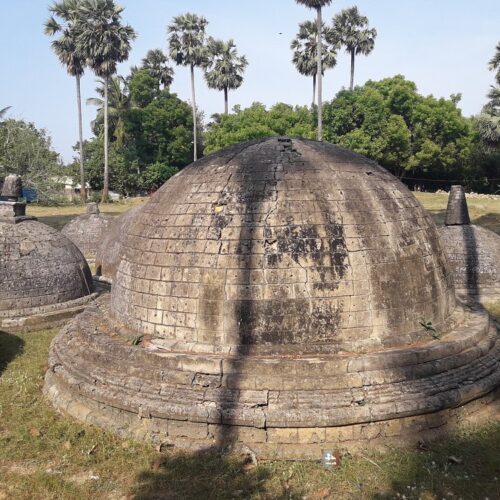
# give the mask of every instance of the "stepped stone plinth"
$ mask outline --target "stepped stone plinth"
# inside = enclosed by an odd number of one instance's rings
[[[86,258],[88,262],[93,263],[96,256],[98,246],[107,233],[108,230],[115,217],[101,213],[97,203],[92,202],[86,204],[86,213],[75,218],[63,227],[61,232],[73,242],[80,250]]]
[[[194,163],[170,179],[134,217],[126,229],[111,295],[96,302],[61,331],[51,346],[45,391],[56,407],[84,421],[114,430],[119,434],[188,449],[247,447],[263,458],[319,459],[324,448],[391,447],[430,438],[467,416],[493,415],[495,408],[495,390],[500,380],[498,330],[480,307],[465,307],[455,299],[453,283],[433,220],[404,185],[380,166],[361,156],[333,145],[300,139],[272,138],[237,144]]]
[[[86,305],[97,297],[93,292],[91,274],[85,259],[72,242],[55,230],[26,215],[26,203],[19,199],[22,194],[22,184],[19,176],[8,176],[4,181],[0,203],[0,330],[7,331],[33,330],[60,325],[76,314],[82,311]]]
[[[483,300],[487,301],[500,297],[500,236],[485,228],[471,224],[464,190],[462,186],[452,186],[450,191],[444,227],[439,230],[442,243],[448,258],[454,278],[455,287],[460,296],[467,300]]]

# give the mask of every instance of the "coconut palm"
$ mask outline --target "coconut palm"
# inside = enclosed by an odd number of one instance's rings
[[[191,13],[186,14],[174,17],[172,22],[167,28],[169,35],[169,50],[171,58],[179,65],[189,66],[191,75],[192,108],[193,120],[193,147],[194,161],[197,161],[197,123],[196,102],[194,72],[195,67],[205,67],[208,61],[208,55],[205,43],[206,33],[205,31],[208,24],[206,17],[196,15]]]
[[[2,109],[0,109],[0,120],[4,117],[7,112],[11,107],[12,106],[7,106],[9,107],[6,107]]]
[[[491,60],[489,62],[489,69],[492,71],[497,71],[496,76],[497,81],[500,85],[500,42],[498,42],[496,46],[496,50],[495,54]]]
[[[317,16],[316,22],[318,42],[317,45],[317,52],[316,56],[317,60],[317,81],[318,103],[318,125],[317,136],[318,140],[322,141],[322,47],[323,43],[322,28],[323,23],[322,20],[322,8],[331,4],[333,0],[296,0],[297,3],[316,10]]]
[[[246,56],[239,56],[233,40],[231,39],[226,42],[209,37],[207,47],[209,57],[209,61],[205,68],[205,78],[209,88],[218,90],[224,92],[224,96],[225,114],[228,114],[228,91],[236,89],[240,87],[243,81],[243,74],[248,63]]]
[[[343,10],[333,18],[333,39],[345,47],[351,58],[350,90],[353,90],[354,84],[355,56],[359,54],[366,55],[370,54],[374,47],[377,31],[369,28],[369,22],[367,17],[360,14],[359,9],[355,6],[348,9]]]
[[[110,77],[116,73],[117,63],[127,60],[131,48],[130,44],[136,37],[136,33],[130,25],[123,25],[121,18],[123,8],[115,4],[114,0],[80,0],[79,4],[82,15],[82,20],[77,40],[79,48],[84,55],[87,63],[98,77],[104,79],[104,179],[102,195],[102,202],[107,201],[109,192],[108,134],[108,86]]]
[[[127,80],[119,75],[111,77],[108,82],[108,136],[113,137],[119,147],[123,145],[125,137],[124,122],[123,118],[125,113],[130,107],[130,98],[128,92]],[[96,118],[92,121],[91,126],[93,131],[96,136],[104,136],[104,107],[105,81],[99,78],[98,84],[95,90],[100,97],[95,97],[87,99],[87,104],[97,106],[97,112]]]
[[[142,68],[148,70],[150,74],[162,84],[165,89],[172,84],[174,74],[173,70],[168,64],[168,57],[159,49],[153,49],[148,51],[145,57],[142,61]]]
[[[299,24],[299,32],[292,41],[290,47],[293,52],[293,56],[292,61],[301,75],[313,77],[313,95],[312,104],[314,107],[316,94],[317,66],[316,54],[317,52],[317,27],[315,22],[308,21]],[[330,44],[323,47],[322,54],[322,76],[326,70],[332,68],[336,65],[336,47]],[[322,32],[327,39],[332,37],[330,34],[331,28],[326,27],[323,23]]]
[[[52,14],[46,22],[44,31],[46,35],[53,36],[60,33],[59,38],[52,41],[51,45],[54,52],[60,61],[66,68],[69,75],[75,77],[76,85],[78,115],[80,166],[80,183],[81,185],[80,194],[82,201],[86,201],[86,189],[83,156],[83,133],[82,118],[81,95],[81,78],[84,73],[84,68],[85,62],[84,57],[79,51],[77,46],[78,28],[78,18],[79,14],[78,7],[78,3],[74,0],[62,0],[49,7],[49,12]]]

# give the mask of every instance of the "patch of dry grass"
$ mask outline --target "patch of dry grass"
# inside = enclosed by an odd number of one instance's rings
[[[467,200],[471,221],[475,224],[482,226],[495,232],[500,235],[500,198],[490,198],[467,197]],[[426,193],[414,192],[415,196],[432,215],[438,225],[443,225],[444,221],[448,198],[447,193]]]
[[[412,449],[381,455],[367,452],[361,456],[345,455],[340,468],[326,472],[319,463],[265,462],[249,469],[239,457],[172,452],[160,454],[148,445],[121,439],[105,431],[88,426],[54,411],[41,392],[49,345],[57,331],[50,330],[27,334],[11,335],[0,333],[0,498],[59,499],[213,499],[252,498],[260,499],[289,498],[324,499],[387,499],[392,498],[425,499],[460,498],[467,499],[500,498],[500,424],[496,423],[456,435],[443,437],[443,442],[431,444],[427,451]],[[459,463],[449,458],[456,457]],[[500,303],[495,306],[500,311]]]
[[[40,221],[60,230],[66,224],[74,218],[81,214],[85,213],[85,206],[80,204],[52,207],[33,204],[28,206],[27,211],[28,215],[36,216]],[[119,215],[129,209],[136,204],[145,202],[147,198],[137,197],[118,202],[99,204],[100,212],[112,215]]]

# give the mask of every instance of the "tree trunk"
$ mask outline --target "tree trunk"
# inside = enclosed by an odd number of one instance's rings
[[[318,141],[322,141],[322,17],[321,6],[317,10],[317,32],[318,36],[317,49],[317,77],[318,107],[318,124],[317,137]]]
[[[351,52],[351,66],[350,85],[350,89],[352,92],[354,85],[354,80],[355,60],[355,53],[353,49]]]
[[[106,76],[104,83],[105,83],[104,88],[104,180],[101,203],[104,203],[108,201],[109,193],[109,176],[108,153],[108,76]]]
[[[313,77],[313,95],[312,104],[312,108],[314,108],[316,101],[316,74],[314,74]]]
[[[82,202],[85,202],[87,198],[86,191],[85,176],[84,171],[83,148],[83,138],[82,115],[81,98],[80,79],[81,79],[80,75],[76,75],[77,96],[78,110],[79,139],[80,166],[80,183],[81,187],[80,191],[80,195]]]
[[[228,112],[228,89],[226,86],[224,89],[224,97],[225,107],[225,111],[224,111],[227,116]]]
[[[193,127],[193,149],[194,161],[198,160],[197,159],[197,128],[196,105],[195,90],[194,69],[194,65],[191,65],[191,79],[192,101]]]

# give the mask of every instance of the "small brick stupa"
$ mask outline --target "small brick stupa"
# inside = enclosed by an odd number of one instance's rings
[[[5,178],[0,203],[0,331],[34,330],[60,324],[81,311],[94,298],[91,273],[83,256],[72,242],[56,230],[37,221],[34,217],[26,216],[26,204],[22,199],[22,183],[20,177],[12,175]]]
[[[434,222],[406,187],[383,168],[364,157],[333,145],[300,139],[272,138],[237,144],[195,162],[170,179],[136,215],[123,240],[120,261],[110,296],[104,297],[65,327],[52,344],[44,390],[56,407],[84,421],[112,429],[119,434],[188,449],[247,447],[262,458],[320,459],[323,449],[402,446],[443,433],[469,414],[487,415],[494,410],[494,391],[500,380],[500,344],[494,323],[483,310],[463,307],[455,300],[453,283]]]
[[[101,214],[97,203],[90,202],[86,206],[86,213],[77,217],[64,226],[61,232],[73,242],[80,250],[89,263],[94,263],[98,246],[105,235],[114,218],[112,215]]]
[[[445,221],[445,226],[440,229],[440,235],[443,246],[447,255],[454,278],[455,288],[461,297],[474,300],[478,299],[486,301],[500,297],[500,236],[490,230],[471,224],[464,190],[462,186],[457,185],[451,187]]]

